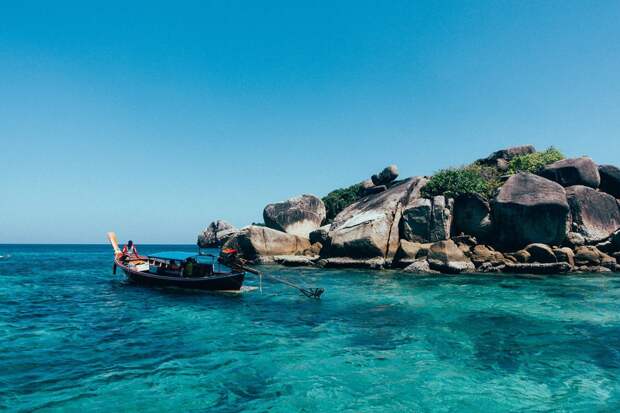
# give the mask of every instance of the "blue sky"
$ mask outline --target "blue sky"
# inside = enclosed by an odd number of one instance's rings
[[[466,163],[505,146],[530,143],[542,148],[555,144],[568,156],[591,155],[598,163],[620,163],[620,1],[472,1],[206,2],[66,2],[2,2],[0,12],[0,243],[59,243],[104,242],[108,229],[142,243],[194,243],[197,231],[219,217],[240,225],[262,220],[263,205],[305,192],[321,196],[333,189],[361,181],[391,162],[398,164],[402,175],[430,174],[439,168]]]

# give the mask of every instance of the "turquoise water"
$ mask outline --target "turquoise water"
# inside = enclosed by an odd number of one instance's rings
[[[273,273],[327,289],[319,302],[300,296],[286,287],[265,281],[262,290],[234,296],[151,289],[126,284],[121,275],[111,276],[111,254],[108,246],[0,246],[0,363],[0,411],[125,411],[293,412],[508,411],[619,411],[620,403],[620,277],[578,276],[527,278],[492,276],[424,277],[388,272],[271,268]],[[140,252],[174,249],[169,246],[141,246]]]

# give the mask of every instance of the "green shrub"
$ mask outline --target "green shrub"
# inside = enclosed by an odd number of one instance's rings
[[[326,208],[326,221],[331,222],[337,214],[341,212],[345,208],[360,199],[361,186],[360,184],[356,184],[349,187],[339,189],[332,191],[322,198]]]
[[[484,196],[486,198],[492,197],[495,190],[500,186],[499,173],[496,168],[474,164],[463,167],[444,169],[439,171],[433,176],[429,180],[422,190],[422,195],[428,198],[439,195],[444,195],[448,197],[456,197],[463,194],[474,193]]]
[[[564,159],[563,154],[557,149],[553,147],[550,147],[544,151],[520,156],[516,157],[509,162],[509,172],[512,174],[519,172],[529,172],[538,174],[543,170],[545,166],[554,162]]]

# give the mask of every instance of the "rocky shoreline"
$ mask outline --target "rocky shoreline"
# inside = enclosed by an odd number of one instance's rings
[[[320,198],[307,194],[265,206],[263,213],[264,225],[252,225],[238,229],[222,220],[211,223],[198,237],[199,246],[233,248],[245,259],[258,264],[273,263],[292,266],[353,267],[376,269],[394,268],[414,274],[507,273],[553,274],[586,272],[591,273],[620,272],[620,169],[610,165],[597,165],[588,157],[562,159],[532,167],[531,162],[547,159],[530,144],[498,151],[464,168],[444,170],[449,179],[442,181],[439,173],[432,177],[411,177],[399,180],[398,167],[392,165],[349,189],[355,191],[353,203],[348,197],[328,208]],[[474,177],[474,184],[455,182],[462,172],[467,179]]]

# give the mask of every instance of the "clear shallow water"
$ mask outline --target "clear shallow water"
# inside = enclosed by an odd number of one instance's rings
[[[310,300],[281,285],[264,282],[263,291],[234,296],[151,289],[125,284],[121,275],[111,276],[111,254],[109,246],[0,246],[0,297],[0,411],[143,411],[275,412],[520,411],[619,411],[620,405],[620,278],[563,276],[534,279],[496,276],[422,277],[389,272],[271,268],[273,273],[327,289],[322,301]],[[173,249],[169,246],[141,246],[142,253]]]

